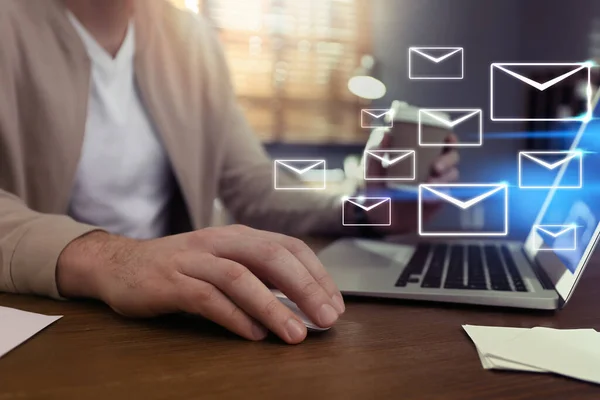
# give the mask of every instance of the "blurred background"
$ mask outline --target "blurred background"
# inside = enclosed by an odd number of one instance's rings
[[[490,63],[498,62],[581,62],[600,58],[600,2],[595,0],[218,0],[170,0],[178,6],[208,18],[219,32],[230,66],[239,99],[253,128],[273,158],[327,158],[329,188],[353,184],[362,174],[359,163],[363,148],[371,133],[359,127],[360,108],[388,108],[393,100],[401,100],[418,107],[480,108],[484,110],[484,147],[462,150],[461,182],[487,182],[506,181],[515,185],[517,152],[528,149],[567,149],[579,125],[550,123],[495,123],[489,119]],[[460,81],[412,81],[408,79],[407,53],[410,46],[459,46],[465,49],[465,78]],[[580,82],[542,96],[525,88],[503,90],[503,102],[519,114],[568,116],[577,115],[586,109]],[[520,193],[511,191],[511,235],[517,237],[527,232],[547,192],[543,191]],[[366,82],[380,82],[385,90],[350,91],[349,82],[358,78]],[[531,79],[548,80],[547,72],[541,67]],[[445,214],[437,222],[455,224],[452,214]],[[598,86],[599,77],[594,69],[593,90]]]

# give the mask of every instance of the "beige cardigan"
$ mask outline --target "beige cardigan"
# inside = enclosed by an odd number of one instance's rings
[[[90,81],[90,64],[84,46],[68,20],[61,0],[0,0],[0,291],[35,294],[58,297],[55,276],[57,259],[68,243],[79,236],[97,228],[79,223],[66,215],[84,132]],[[237,221],[256,227],[297,235],[324,233],[341,233],[339,200],[314,192],[274,192],[271,163],[248,126],[236,103],[223,54],[213,29],[204,21],[174,8],[164,0],[138,0],[135,22],[137,47],[135,61],[136,78],[142,98],[166,148],[192,227],[199,229],[210,225],[214,198],[220,198]]]

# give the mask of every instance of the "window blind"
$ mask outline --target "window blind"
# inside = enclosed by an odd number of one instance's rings
[[[349,92],[347,84],[357,68],[363,55],[370,54],[371,30],[368,0],[171,0],[179,6],[205,14],[219,32],[229,64],[234,85],[240,102],[254,130],[266,142],[364,142],[365,133],[359,127],[360,100]]]

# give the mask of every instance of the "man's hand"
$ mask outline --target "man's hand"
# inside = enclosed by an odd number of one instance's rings
[[[392,225],[388,227],[382,227],[381,231],[386,234],[404,234],[416,231],[418,222],[417,219],[418,209],[417,196],[415,193],[414,200],[410,199],[402,200],[398,199],[394,199],[392,205]],[[456,182],[459,178],[458,166],[460,159],[458,152],[450,146],[441,150],[440,155],[430,166],[429,177],[425,183],[451,183]],[[423,205],[423,221],[429,220],[438,212],[442,205],[440,202],[427,200]],[[385,168],[380,164],[371,159],[371,163],[367,166],[370,172],[373,176],[384,176],[385,172]],[[367,187],[367,193],[372,192],[378,193],[385,189],[385,185],[380,182],[368,182]],[[387,221],[389,217],[387,210],[383,210],[379,214],[376,212],[370,214],[374,222]],[[387,134],[376,148],[383,149],[388,148],[390,138]],[[457,143],[458,139],[453,133],[446,138],[445,142],[449,144]]]
[[[267,283],[279,289],[300,307],[320,327],[331,327],[345,310],[341,294],[312,250],[300,240],[278,234],[256,230],[243,226],[204,229],[190,233],[147,241],[139,241],[113,236],[103,232],[94,232],[73,241],[60,256],[57,269],[57,279],[61,295],[67,297],[87,297],[102,300],[120,314],[133,317],[149,317],[167,313],[185,312],[203,316],[250,340],[264,340],[268,329],[292,345],[303,341],[307,333],[304,324],[270,292]]]

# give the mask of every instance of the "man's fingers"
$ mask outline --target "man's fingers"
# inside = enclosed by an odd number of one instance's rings
[[[460,156],[458,152],[454,150],[442,154],[435,162],[433,166],[434,171],[434,175],[438,176],[443,175],[449,171],[457,166],[460,160]]]
[[[323,287],[333,301],[333,305],[338,313],[341,314],[345,312],[345,306],[342,294],[332,278],[314,252],[303,242],[294,238],[279,234],[275,234],[277,241],[281,244],[304,265],[313,278]]]
[[[459,140],[456,134],[452,133],[445,137],[445,139],[444,142],[449,145],[453,145],[459,143]],[[447,147],[446,146],[445,151],[449,151],[453,149],[451,147]]]
[[[448,171],[446,171],[443,175],[436,177],[428,179],[428,183],[436,183],[440,184],[447,183],[452,183],[458,181],[459,177],[459,173],[458,169],[454,168]]]
[[[260,237],[266,240],[273,240],[279,243],[283,246],[303,264],[312,276],[325,290],[333,300],[333,305],[340,314],[345,311],[345,306],[341,292],[316,255],[304,242],[298,239],[281,234],[258,230],[246,227],[240,233]]]
[[[220,238],[215,238],[213,245],[214,256],[231,260],[248,267],[252,271],[260,271],[260,275],[265,277],[301,308],[313,322],[322,327],[331,327],[339,317],[339,313],[334,308],[332,298],[314,278],[302,263],[283,246],[275,241],[246,235],[241,238],[237,236],[227,236]]]
[[[267,336],[268,332],[264,327],[254,320],[228,298],[217,288],[212,284],[191,278],[187,277],[181,282],[180,299],[180,307],[181,311],[192,314],[200,315],[249,340],[262,340]]]
[[[242,310],[249,315],[290,344],[300,343],[306,336],[306,329],[304,325],[289,308],[282,304],[264,284],[249,270],[241,264],[227,259],[211,256],[202,261],[190,259],[185,262],[184,273],[193,278],[207,282],[222,292]]]

